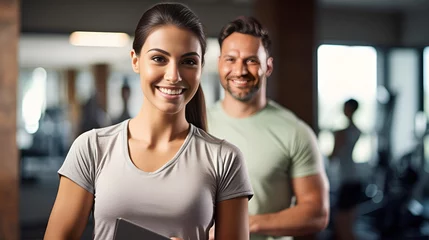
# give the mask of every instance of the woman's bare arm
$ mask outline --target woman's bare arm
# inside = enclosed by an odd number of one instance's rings
[[[85,228],[93,205],[94,198],[93,194],[78,185],[66,177],[61,177],[57,195],[49,220],[44,239],[47,240],[63,240],[80,239]]]
[[[240,197],[219,202],[216,207],[215,232],[215,240],[248,240],[249,238],[248,208],[248,197]]]

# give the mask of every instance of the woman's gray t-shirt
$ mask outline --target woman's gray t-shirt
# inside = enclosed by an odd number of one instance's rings
[[[109,127],[89,131],[76,138],[63,164],[58,173],[70,179],[94,195],[94,239],[108,240],[113,238],[115,223],[116,219],[120,217],[152,230],[168,237],[176,236],[185,239],[200,240],[208,238],[208,232],[214,221],[214,209],[217,202],[238,197],[251,197],[253,193],[248,177],[247,169],[240,151],[234,146],[226,141],[215,138],[204,131],[192,125],[186,139],[174,158],[155,172],[145,172],[137,168],[130,159],[128,151],[128,120],[119,124]]]

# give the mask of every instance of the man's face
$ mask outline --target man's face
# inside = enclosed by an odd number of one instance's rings
[[[218,69],[223,88],[234,98],[240,101],[245,102],[252,100],[254,96],[258,93],[262,84],[266,84],[266,78],[272,73],[272,58],[267,56],[267,53],[259,37],[235,32],[226,38],[223,42],[221,48],[221,54],[219,58]]]

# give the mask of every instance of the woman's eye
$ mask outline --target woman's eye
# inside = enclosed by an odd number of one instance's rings
[[[191,66],[196,65],[197,65],[197,61],[196,61],[193,59],[187,59],[183,61],[183,64],[188,65],[193,65]]]
[[[164,58],[160,56],[155,56],[151,58],[153,59],[152,60],[159,63],[162,63],[166,61],[165,58]]]

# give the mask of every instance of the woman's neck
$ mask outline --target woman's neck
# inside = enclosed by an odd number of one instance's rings
[[[129,129],[130,137],[134,139],[144,141],[150,144],[165,143],[170,142],[178,138],[186,138],[189,128],[189,124],[186,120],[185,113],[185,108],[176,114],[168,114],[161,111],[145,100],[140,111],[136,117],[130,120]]]

